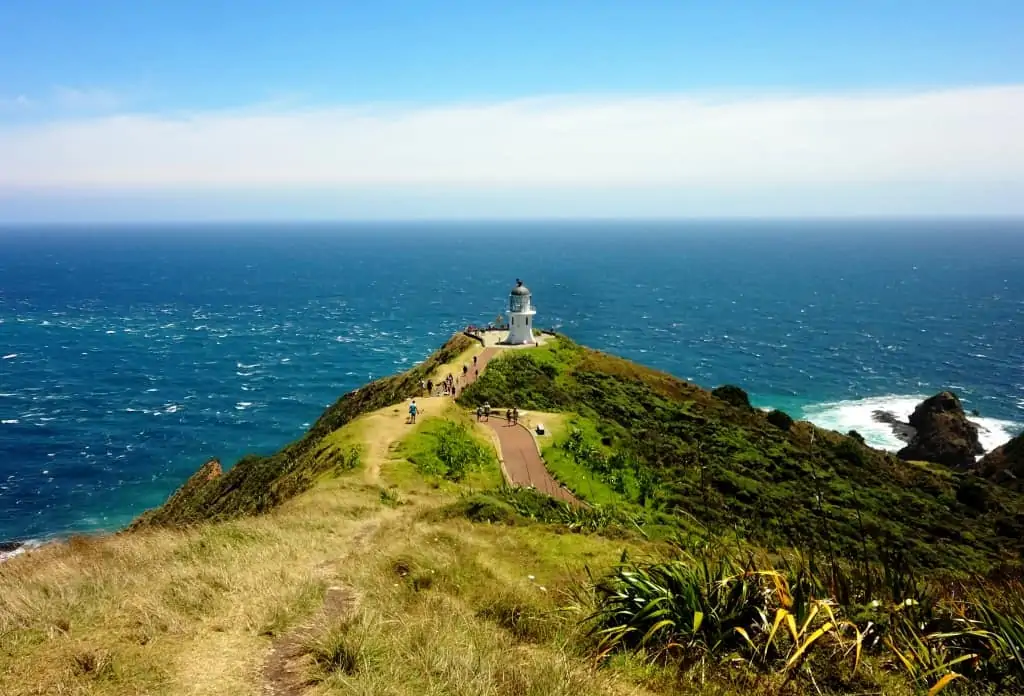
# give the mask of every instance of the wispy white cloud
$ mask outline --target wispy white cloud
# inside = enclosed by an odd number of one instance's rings
[[[1020,199],[1024,188],[1024,85],[930,91],[733,96],[683,95],[542,98],[500,102],[413,107],[381,106],[342,106],[305,109],[259,109],[168,114],[124,113],[100,117],[0,125],[0,190],[94,189],[123,191],[213,187],[217,189],[399,187],[494,190],[540,187],[583,190],[700,189],[721,194],[811,187],[818,195],[834,186],[899,184],[947,192],[961,184],[975,188],[990,183]],[[102,103],[105,97],[70,90],[65,98]]]

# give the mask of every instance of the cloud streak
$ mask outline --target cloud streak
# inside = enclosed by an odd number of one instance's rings
[[[106,190],[137,191],[206,187],[214,189],[400,187],[421,186],[501,190],[528,187],[594,188],[699,187],[722,191],[896,183],[942,187],[991,183],[1024,194],[1024,87],[1018,86],[929,91],[736,96],[670,95],[611,97],[560,97],[434,106],[345,106],[271,111],[258,109],[177,114],[133,113],[35,123],[0,124],[0,191]]]

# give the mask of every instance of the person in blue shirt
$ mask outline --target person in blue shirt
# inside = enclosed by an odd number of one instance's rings
[[[412,424],[415,424],[418,410],[415,400],[412,400],[409,407],[410,420],[408,421]]]

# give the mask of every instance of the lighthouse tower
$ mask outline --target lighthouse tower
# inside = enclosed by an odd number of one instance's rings
[[[533,317],[536,312],[532,303],[530,290],[524,286],[522,281],[517,279],[515,287],[511,290],[509,304],[509,333],[505,341],[506,344],[522,345],[535,343],[533,335]]]

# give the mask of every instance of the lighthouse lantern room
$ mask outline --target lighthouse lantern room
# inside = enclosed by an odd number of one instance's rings
[[[521,280],[517,279],[515,287],[511,290],[509,302],[509,333],[504,343],[508,344],[523,345],[535,343],[533,332],[533,317],[536,312],[531,299],[531,293]]]

